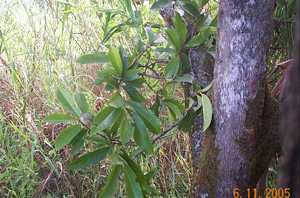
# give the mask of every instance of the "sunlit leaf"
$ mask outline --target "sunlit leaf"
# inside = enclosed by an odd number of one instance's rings
[[[89,54],[81,55],[77,60],[77,62],[81,64],[101,64],[106,63],[108,62],[108,58],[106,53],[91,53],[93,54]]]
[[[178,52],[180,51],[181,43],[180,38],[176,30],[174,29],[167,29],[166,32],[169,40],[174,47],[177,53]]]
[[[121,114],[121,109],[114,109],[110,112],[111,113],[106,116],[108,117],[106,117],[100,122],[99,123],[96,128],[96,131],[99,132],[104,130],[113,126],[115,122],[116,122]]]
[[[61,131],[60,132],[58,136],[55,140],[55,148],[58,150],[62,149],[65,145],[69,144],[73,139],[74,138],[79,134],[82,129],[80,125],[73,125],[66,128]]]
[[[212,105],[210,100],[207,95],[202,94],[201,96],[202,96],[203,119],[203,131],[206,131],[209,127],[211,123],[212,119],[213,111]]]
[[[188,42],[186,45],[186,47],[190,47],[190,48],[199,46],[201,45],[208,40],[209,36],[211,33],[211,28],[208,26],[206,26],[202,28],[199,33],[190,40]]]
[[[111,62],[113,66],[117,72],[118,75],[121,76],[123,71],[123,65],[122,60],[119,49],[117,48],[111,48],[109,51],[108,55],[109,59]]]
[[[180,65],[179,58],[180,57],[175,56],[177,57],[175,57],[170,61],[166,67],[165,72],[166,79],[167,78],[175,78],[175,77],[179,70]]]
[[[49,115],[43,120],[47,122],[58,123],[66,123],[73,122],[79,119],[74,118],[74,117],[67,114],[59,113],[55,113],[50,115]]]
[[[76,93],[75,98],[75,100],[78,106],[82,113],[90,112],[89,111],[89,105],[84,94],[80,93]]]
[[[188,30],[187,29],[185,22],[184,22],[181,17],[177,12],[175,16],[173,19],[173,23],[175,27],[176,31],[178,34],[180,41],[180,45],[181,45],[185,42],[187,35]]]
[[[57,97],[58,100],[65,110],[79,117],[80,115],[80,110],[77,106],[75,101],[70,92],[67,91],[62,88],[59,88],[56,93]]]

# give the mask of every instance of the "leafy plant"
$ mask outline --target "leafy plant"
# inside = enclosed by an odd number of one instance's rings
[[[135,50],[128,54],[124,48],[108,47],[107,51],[86,54],[79,57],[77,61],[82,64],[98,63],[103,65],[98,74],[95,83],[99,85],[104,85],[106,90],[111,93],[111,97],[99,112],[93,112],[82,92],[74,94],[62,88],[57,91],[57,98],[65,113],[58,113],[47,116],[46,120],[50,122],[62,122],[67,123],[68,127],[62,130],[54,142],[57,150],[62,149],[66,144],[71,147],[74,159],[69,165],[70,170],[82,169],[98,163],[103,160],[109,161],[111,165],[111,171],[107,179],[106,185],[101,189],[100,196],[112,197],[118,188],[119,179],[125,182],[128,197],[145,197],[157,194],[152,181],[154,175],[152,170],[144,170],[138,162],[138,157],[142,155],[153,156],[157,151],[159,145],[155,144],[171,131],[178,129],[190,131],[192,126],[193,119],[199,114],[203,115],[204,124],[203,131],[207,130],[212,120],[212,105],[207,94],[209,87],[205,89],[194,82],[193,78],[188,71],[190,66],[187,56],[189,48],[205,45],[210,38],[212,27],[201,24],[200,31],[195,37],[188,36],[188,27],[183,17],[177,12],[173,19],[173,26],[164,30],[163,32],[155,33],[150,29],[140,35],[140,40]],[[184,88],[188,84],[196,94],[190,98],[174,97],[178,93],[178,87]],[[125,1],[124,5],[130,19],[134,21],[137,12],[133,10],[131,1]],[[168,43],[155,43],[156,34],[164,34],[168,39]],[[152,8],[163,6],[168,1],[156,1]],[[92,151],[85,153],[79,152],[85,145]],[[160,49],[165,49],[163,54],[155,53]],[[109,39],[106,33],[102,41]],[[111,14],[107,14],[106,18],[112,18]],[[142,26],[141,22],[136,25]],[[152,34],[151,39],[148,33]]]

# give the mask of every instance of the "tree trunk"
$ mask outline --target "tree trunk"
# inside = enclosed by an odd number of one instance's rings
[[[246,187],[255,187],[259,179],[267,169],[271,159],[279,150],[278,125],[279,105],[271,96],[266,88],[264,79],[266,67],[265,60],[272,31],[272,23],[273,1],[262,2],[258,0],[242,1],[233,0],[227,1],[221,1],[219,18],[218,61],[215,71],[216,79],[214,84],[215,124],[205,132],[202,131],[202,114],[197,117],[194,124],[194,129],[191,135],[192,165],[193,172],[192,191],[192,197],[232,197],[233,188],[237,187],[241,190],[241,194],[246,193]],[[209,84],[213,77],[214,62],[204,49],[193,48],[189,50],[188,55],[192,67],[190,72],[198,84],[205,86]],[[175,14],[171,3],[170,6],[161,10],[161,14],[165,20],[167,26],[171,26],[171,17]],[[194,28],[189,23],[189,35],[195,34]],[[186,96],[190,95],[188,90]]]
[[[238,187],[242,196],[246,196],[247,188],[254,187],[262,174],[264,168],[261,162],[264,151],[261,143],[265,137],[264,121],[264,107],[266,106],[265,95],[265,86],[266,57],[272,33],[272,24],[273,0],[221,0],[219,9],[217,57],[214,73],[213,99],[215,111],[214,128],[216,136],[215,141],[216,148],[211,160],[214,160],[215,166],[215,170],[206,169],[207,174],[217,176],[209,184],[204,181],[204,187],[201,191],[200,195],[206,194],[210,197],[232,197],[233,189]]]
[[[283,151],[283,155],[281,160],[280,173],[278,179],[278,183],[280,187],[290,188],[291,196],[296,198],[300,197],[300,3],[298,2],[297,24],[296,47],[295,59],[296,59],[295,63],[288,71],[286,79],[286,83],[284,89],[281,108],[281,124],[280,128],[281,134],[285,136],[284,140]]]

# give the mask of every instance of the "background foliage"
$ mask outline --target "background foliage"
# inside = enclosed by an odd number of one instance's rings
[[[34,196],[57,197],[94,197],[101,193],[105,197],[130,195],[136,197],[155,195],[163,197],[185,197],[189,195],[192,174],[188,133],[179,132],[189,130],[191,125],[188,121],[195,113],[202,114],[205,121],[205,129],[209,126],[212,114],[208,90],[194,83],[193,77],[188,71],[190,64],[186,55],[190,48],[204,48],[214,56],[215,47],[217,0],[175,1],[177,14],[173,20],[174,27],[166,27],[157,10],[170,1],[91,0],[87,1],[2,0],[0,11],[0,62],[0,153],[0,195],[12,197],[30,197]],[[274,16],[277,21],[269,57],[269,70],[273,70],[276,63],[291,57],[293,38],[295,0],[283,1],[277,3]],[[180,17],[182,13],[201,20],[196,21],[198,34],[192,36],[188,34],[186,19]],[[182,85],[190,85],[196,94],[190,98],[184,98]],[[274,185],[276,174],[276,158],[273,169],[270,168],[268,185]],[[271,79],[276,81],[277,75]]]

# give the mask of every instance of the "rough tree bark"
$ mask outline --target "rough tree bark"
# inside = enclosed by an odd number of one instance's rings
[[[278,183],[280,187],[291,188],[292,197],[300,198],[300,3],[298,2],[297,24],[296,47],[296,51],[295,56],[296,60],[294,65],[289,68],[286,79],[286,83],[284,89],[281,108],[281,121],[280,130],[282,135],[284,135],[283,154],[280,169],[280,173],[278,179]]]
[[[272,33],[272,16],[274,4],[273,0],[220,0],[218,28],[217,57],[214,73],[214,87],[213,85],[215,114],[214,124],[216,136],[215,142],[217,150],[217,166],[216,173],[217,177],[214,184],[209,184],[215,186],[214,192],[206,192],[209,194],[213,194],[217,197],[231,197],[234,188],[239,188],[242,196],[246,194],[246,189],[255,186],[264,169],[262,162],[263,157],[265,151],[262,144],[265,138],[264,119],[265,95],[265,85],[266,57]]]
[[[246,192],[247,187],[254,187],[263,173],[267,168],[272,157],[280,150],[278,134],[278,121],[279,107],[277,102],[271,97],[266,88],[265,79],[265,60],[272,30],[272,23],[273,1],[269,0],[264,2],[252,0],[248,1],[227,0],[221,1],[219,18],[218,61],[215,71],[216,79],[214,84],[215,124],[203,134],[202,127],[202,116],[200,115],[196,118],[191,136],[192,163],[193,169],[192,197],[231,197],[234,186],[240,188],[242,194]],[[192,48],[188,53],[192,67],[190,72],[194,75],[196,83],[205,86],[213,79],[214,62],[203,49]],[[171,5],[160,11],[168,26],[172,25],[170,19],[174,13]],[[187,19],[190,35],[197,33]]]

